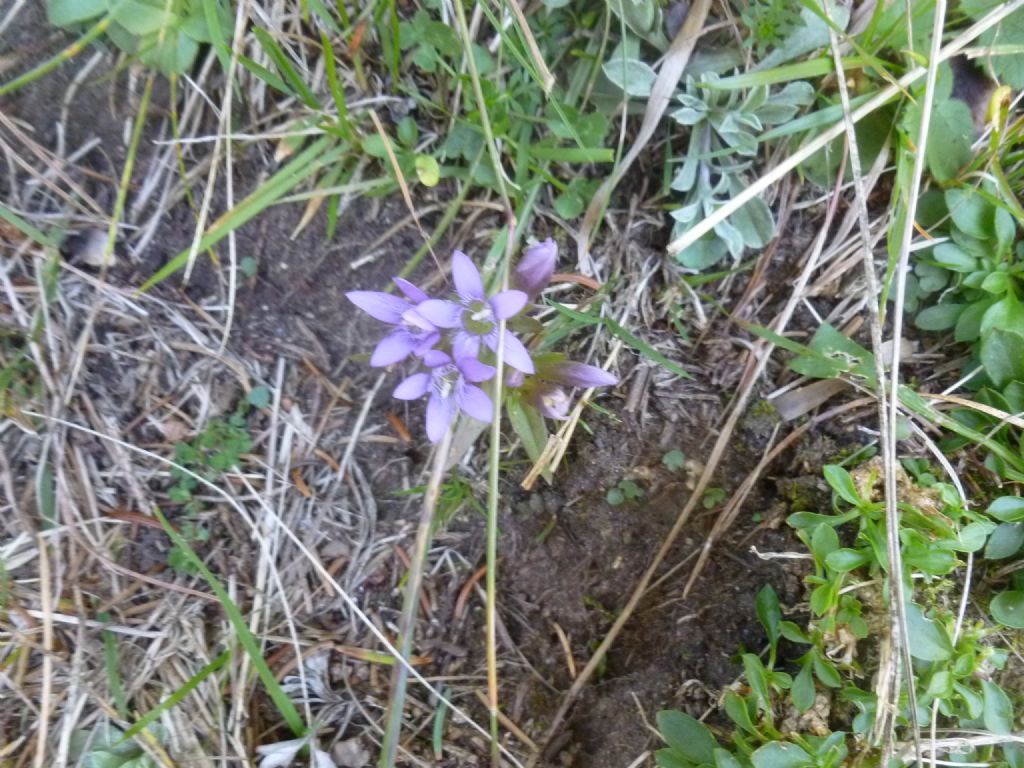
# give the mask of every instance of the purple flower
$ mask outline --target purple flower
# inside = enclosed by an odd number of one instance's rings
[[[619,381],[616,376],[600,368],[586,364],[569,361],[558,361],[544,364],[538,372],[538,376],[546,381],[560,383],[568,386],[589,387],[613,386]]]
[[[618,383],[617,377],[597,367],[565,360],[561,354],[541,354],[536,361],[536,375],[526,376],[518,371],[510,371],[505,378],[506,387],[519,390],[522,401],[533,407],[545,417],[560,420],[567,418],[571,400],[561,385],[570,386],[588,387],[610,386]]]
[[[480,273],[469,257],[459,250],[453,253],[452,274],[457,294],[457,301],[431,299],[420,303],[415,309],[421,316],[438,328],[453,329],[452,352],[456,360],[479,357],[481,343],[496,351],[498,340],[498,321],[513,317],[521,311],[528,301],[527,293],[517,290],[501,291],[489,299],[486,295]],[[534,365],[527,348],[507,329],[504,334],[505,361],[511,366],[525,373],[534,373]]]
[[[553,276],[558,254],[557,247],[553,239],[549,238],[544,241],[531,246],[526,249],[515,270],[513,280],[515,287],[526,293],[530,302],[534,301],[541,292],[550,282]]]
[[[424,358],[424,362],[432,369],[428,372],[416,373],[402,381],[394,390],[393,397],[405,400],[417,399],[429,393],[429,398],[426,411],[426,426],[429,439],[436,443],[441,439],[459,411],[482,422],[491,422],[493,413],[493,405],[489,395],[473,384],[489,380],[495,375],[496,369],[472,357],[458,359],[453,363],[448,354],[432,349]]]
[[[383,367],[402,361],[412,353],[422,357],[440,338],[440,331],[417,311],[417,307],[430,299],[425,293],[404,279],[395,277],[394,281],[406,298],[375,291],[350,291],[345,296],[357,306],[375,318],[394,327],[377,345],[370,360],[370,366]]]
[[[543,416],[557,420],[564,420],[568,417],[568,413],[571,402],[569,396],[562,388],[550,383],[541,381],[528,393],[527,401],[537,409]]]

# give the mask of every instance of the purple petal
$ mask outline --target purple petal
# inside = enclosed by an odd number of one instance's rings
[[[513,317],[521,311],[528,301],[528,297],[526,293],[516,290],[510,290],[496,294],[490,301],[492,310],[496,319],[503,320]]]
[[[423,396],[428,390],[430,383],[430,375],[424,372],[420,372],[408,377],[397,386],[393,393],[394,398],[404,400],[414,400]]]
[[[419,329],[423,331],[436,331],[435,325],[428,320],[418,311],[418,307],[408,307],[402,316],[402,320],[405,325],[410,327]]]
[[[478,387],[468,384],[463,386],[456,396],[457,404],[462,411],[474,419],[487,423],[491,422],[493,418],[493,403],[487,394]]]
[[[496,368],[480,361],[475,357],[465,357],[457,359],[456,364],[466,380],[475,383],[486,381],[492,378],[496,372]]]
[[[451,361],[450,357],[445,353],[439,350],[433,349],[428,349],[422,356],[424,364],[428,367],[433,368],[450,363]]]
[[[618,378],[612,374],[594,366],[575,362],[559,362],[546,367],[543,373],[543,378],[567,385],[583,387],[590,387],[611,386],[618,383]]]
[[[527,349],[516,336],[506,329],[504,336],[504,362],[514,368],[526,374],[533,374],[535,371],[534,363]],[[492,344],[488,343],[488,346],[492,349],[496,349]]]
[[[394,277],[393,280],[396,285],[408,299],[418,304],[429,299],[428,295],[409,281],[399,277]]]
[[[403,314],[409,307],[408,302],[402,298],[381,292],[369,291],[352,291],[345,294],[348,299],[361,309],[373,317],[386,323],[396,325],[401,322]]]
[[[480,337],[462,331],[455,333],[452,343],[452,355],[457,360],[469,358],[478,358],[480,349]]]
[[[417,345],[417,339],[405,329],[399,328],[386,335],[377,345],[370,359],[370,365],[374,367],[384,367],[398,362],[405,359],[414,349]]]
[[[523,256],[516,267],[513,280],[514,286],[527,293],[529,300],[533,301],[549,283],[553,275],[557,258],[557,245],[550,238],[527,248]]]
[[[535,393],[536,403],[539,411],[546,417],[558,420],[566,420],[570,404],[570,399],[564,390],[559,387],[548,384],[541,384]]]
[[[485,299],[484,287],[481,276],[476,266],[466,254],[456,249],[453,255],[452,262],[452,276],[458,293],[461,297],[479,300]]]
[[[444,398],[434,393],[429,400],[426,411],[426,426],[428,437],[434,443],[439,442],[444,435],[455,415],[454,404],[451,398]]]
[[[517,370],[512,369],[508,371],[505,377],[505,386],[509,388],[519,388],[523,386],[525,382],[525,374]]]
[[[418,340],[417,344],[413,351],[416,355],[425,358],[427,354],[433,351],[432,348],[440,339],[440,333],[436,332],[433,332]]]
[[[417,305],[414,311],[420,316],[439,328],[454,328],[460,326],[463,307],[449,300],[429,299]]]

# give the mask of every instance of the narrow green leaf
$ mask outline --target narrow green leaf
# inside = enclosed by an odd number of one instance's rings
[[[235,633],[239,643],[249,656],[250,660],[276,707],[293,733],[301,737],[306,731],[306,727],[300,714],[268,666],[257,641],[249,629],[245,618],[224,587],[194,551],[188,541],[178,533],[168,521],[159,508],[154,508],[154,514],[172,541],[182,552],[195,569],[205,580],[218,599]],[[209,669],[215,664],[219,667],[231,657],[227,650],[199,674],[210,675],[217,668]]]
[[[285,53],[269,33],[258,26],[253,26],[253,32],[264,51],[268,54],[283,77],[292,87],[294,95],[298,96],[311,109],[319,110],[322,106],[314,93],[298,74]]]
[[[231,657],[231,650],[225,650],[156,706],[144,715],[130,727],[126,730],[121,740],[122,743],[134,737],[159,719],[161,715],[179,703],[201,683],[207,678],[227,663]]]

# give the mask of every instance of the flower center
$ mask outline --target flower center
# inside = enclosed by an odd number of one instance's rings
[[[494,316],[489,302],[481,300],[475,300],[468,303],[462,317],[463,328],[472,335],[483,336],[491,332],[494,327]]]
[[[454,365],[448,364],[435,369],[432,383],[435,390],[442,399],[447,399],[452,395],[460,375],[458,368]]]

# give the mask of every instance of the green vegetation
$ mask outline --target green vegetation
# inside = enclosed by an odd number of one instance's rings
[[[483,564],[460,589],[459,625],[483,635],[491,764],[512,749],[498,659],[499,516],[511,482],[560,484],[575,431],[634,428],[617,410],[665,409],[635,426],[650,446],[670,437],[658,429],[680,401],[704,433],[661,455],[663,471],[688,479],[677,519],[628,598],[584,598],[606,624],[586,640],[555,625],[571,680],[557,712],[517,712],[552,729],[521,741],[549,746],[586,683],[605,670],[608,650],[643,600],[682,530],[707,534],[695,576],[741,506],[735,467],[722,467],[738,419],[757,387],[788,393],[832,379],[843,383],[773,425],[760,476],[790,473],[774,448],[850,408],[881,408],[842,433],[844,462],[823,467],[833,508],[811,508],[816,494],[793,483],[788,533],[803,546],[807,606],[784,606],[769,585],[755,599],[766,647],[735,657],[743,676],[717,699],[711,726],[675,710],[658,714],[663,768],[835,768],[943,760],[1020,768],[1018,667],[1024,618],[1024,202],[1024,125],[1013,90],[1024,88],[1024,8],[994,0],[859,4],[825,0],[693,0],[687,12],[663,0],[375,1],[45,0],[46,19],[64,35],[59,53],[5,66],[4,99],[101,49],[114,55],[101,82],[140,81],[112,168],[84,164],[41,131],[7,146],[26,118],[4,123],[4,156],[27,159],[8,174],[27,197],[0,205],[0,244],[15,243],[22,272],[3,273],[0,378],[4,473],[26,484],[9,495],[11,533],[0,545],[0,605],[20,622],[4,636],[21,638],[43,615],[46,633],[0,658],[4,679],[42,680],[48,707],[62,644],[54,640],[54,615],[102,630],[101,667],[113,702],[83,728],[62,725],[66,752],[86,767],[151,768],[171,741],[158,719],[207,687],[217,721],[240,743],[242,709],[223,715],[224,691],[246,698],[257,677],[281,723],[253,717],[259,736],[271,762],[335,759],[315,746],[312,698],[334,701],[303,655],[324,641],[291,615],[295,593],[314,611],[312,575],[335,588],[367,647],[344,647],[358,661],[386,658],[394,673],[387,693],[372,691],[379,765],[390,768],[422,740],[435,761],[445,760],[447,723],[476,723],[452,702],[466,693],[462,676],[406,708],[423,618],[445,625],[421,591],[435,535],[467,508],[487,520]],[[441,271],[420,289],[410,283],[348,291],[353,303],[419,343],[377,368],[417,361],[424,370],[384,384],[408,410],[425,397],[434,468],[424,480],[419,424],[389,412],[352,390],[362,339],[345,341],[343,370],[313,377],[332,398],[326,413],[312,413],[290,357],[280,370],[296,401],[274,413],[289,436],[271,435],[275,462],[263,462],[252,412],[270,406],[270,390],[257,386],[226,416],[198,420],[192,438],[145,447],[156,468],[122,488],[117,479],[141,454],[134,431],[195,403],[151,394],[172,377],[148,376],[145,397],[132,390],[124,411],[93,406],[92,358],[113,348],[150,360],[121,339],[129,322],[102,313],[143,298],[196,312],[223,334],[215,359],[238,337],[235,311],[260,312],[264,296],[279,292],[295,317],[319,320],[300,297],[323,277],[421,276],[428,254]],[[104,525],[154,525],[170,538],[169,571],[142,575],[209,598],[224,614],[202,663],[169,686],[137,685],[121,666],[117,643],[152,631],[116,615],[129,566],[107,550]],[[286,234],[360,243],[349,265],[325,258],[293,285],[269,279],[264,228],[281,226],[278,207],[297,204]],[[261,546],[254,572],[220,574],[197,553],[222,545],[207,517],[244,485],[239,511]],[[383,494],[422,502],[415,543],[407,547],[405,521],[386,534],[403,557],[376,550],[378,474],[401,463]],[[344,577],[323,570],[308,519],[321,524],[341,508],[359,547],[342,541]],[[648,478],[597,476],[582,496],[644,515]],[[83,266],[59,250],[64,232],[100,221],[107,235],[100,261]],[[374,235],[346,230],[357,197],[401,200]],[[164,216],[195,230],[155,261],[142,252]],[[196,258],[209,259],[222,303],[197,300],[188,284]],[[362,272],[403,229],[416,243],[399,261]],[[482,627],[461,620],[478,579],[487,579]],[[452,470],[491,421],[486,458]],[[117,251],[135,270],[129,291],[109,274]],[[94,572],[26,573],[52,564],[90,562]],[[541,248],[548,261],[521,274],[518,254]],[[275,495],[236,473],[261,466]],[[381,600],[371,621],[347,590]],[[578,393],[630,383],[596,405]],[[267,380],[266,360],[252,359],[243,377]],[[445,272],[449,247],[477,251]],[[962,740],[947,749],[929,743],[940,730]],[[312,571],[275,561],[302,552]],[[301,479],[320,460],[328,467],[318,483]],[[105,605],[99,619],[71,615],[85,606]],[[160,197],[153,222],[132,218]],[[45,658],[45,673],[28,675],[28,658]],[[110,451],[68,440],[75,429]],[[560,532],[551,512],[539,544]],[[67,81],[80,89],[92,79],[76,70]],[[259,301],[237,302],[243,280]],[[61,294],[65,276],[85,282]],[[302,683],[280,683],[284,667]]]

